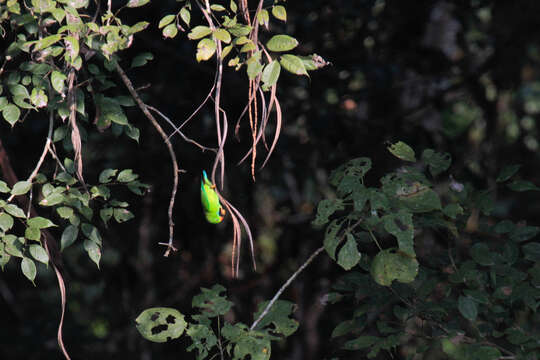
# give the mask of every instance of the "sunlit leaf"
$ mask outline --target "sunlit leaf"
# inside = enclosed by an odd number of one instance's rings
[[[34,261],[28,258],[24,257],[21,262],[21,269],[24,275],[35,285],[34,282],[36,276],[37,270]]]
[[[287,15],[285,7],[281,5],[277,5],[272,7],[272,14],[275,18],[280,20],[285,21],[287,20]]]
[[[290,36],[286,35],[275,35],[268,41],[266,45],[269,51],[280,52],[288,51],[294,49],[298,45],[298,41],[294,38]]]
[[[289,54],[285,54],[280,57],[280,64],[288,71],[294,74],[299,75],[308,75],[306,70],[302,61],[299,57]]]
[[[390,152],[399,159],[407,161],[414,162],[416,161],[414,150],[408,145],[402,141],[398,141],[397,143],[392,144],[387,148],[389,152]]]

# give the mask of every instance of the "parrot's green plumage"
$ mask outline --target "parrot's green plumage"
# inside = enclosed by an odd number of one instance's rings
[[[219,198],[215,190],[215,185],[208,179],[206,171],[203,170],[203,177],[201,180],[201,201],[203,208],[205,216],[208,222],[216,224],[221,222],[224,219],[225,211],[220,203]]]

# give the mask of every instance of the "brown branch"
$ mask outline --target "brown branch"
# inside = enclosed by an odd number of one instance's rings
[[[130,93],[137,103],[139,107],[146,117],[152,124],[162,138],[169,152],[173,169],[173,188],[171,194],[168,211],[169,227],[169,240],[165,243],[161,242],[158,244],[167,246],[167,248],[163,256],[168,257],[171,251],[177,252],[177,248],[173,245],[174,227],[174,223],[172,217],[177,189],[178,187],[178,175],[180,171],[174,150],[166,134],[152,114],[151,114],[147,105],[142,100],[133,86],[131,81],[127,76],[119,64],[116,64],[116,69],[125,85],[128,89]]]

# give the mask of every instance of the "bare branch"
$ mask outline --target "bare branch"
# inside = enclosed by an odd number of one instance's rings
[[[253,323],[250,328],[252,331],[258,324],[268,313],[273,305],[281,295],[284,291],[301,272],[313,261],[318,254],[324,250],[324,247],[320,247],[304,262],[282,286],[267,305],[263,311],[259,316]]]
[[[173,169],[173,187],[170,198],[168,211],[169,227],[169,240],[165,243],[158,243],[161,245],[165,245],[167,248],[164,254],[165,258],[169,256],[171,251],[177,252],[177,248],[173,246],[174,224],[172,217],[177,189],[178,187],[178,180],[179,168],[175,153],[171,144],[166,134],[152,114],[150,113],[149,108],[141,99],[131,82],[119,64],[116,64],[116,69],[125,85],[128,89],[130,93],[137,103],[140,109],[158,132],[162,138],[169,152]]]

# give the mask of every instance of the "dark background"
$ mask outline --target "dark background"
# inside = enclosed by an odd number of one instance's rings
[[[89,137],[84,149],[85,177],[92,184],[102,168],[133,168],[152,189],[144,198],[129,198],[136,219],[101,230],[104,237],[104,252],[100,271],[88,258],[79,242],[66,250],[63,254],[68,285],[68,305],[63,338],[74,359],[127,358],[154,359],[195,358],[183,353],[189,342],[185,337],[166,344],[151,344],[137,333],[134,320],[144,308],[170,305],[189,315],[192,297],[202,288],[221,282],[236,305],[227,320],[249,323],[258,302],[269,299],[294,270],[322,243],[323,232],[311,226],[318,200],[333,193],[326,179],[332,169],[353,157],[368,156],[375,163],[367,181],[376,185],[380,176],[400,164],[385,151],[388,142],[405,141],[419,152],[427,147],[452,154],[451,176],[487,189],[503,166],[512,163],[523,164],[521,176],[539,185],[537,123],[540,111],[539,52],[540,2],[534,0],[510,1],[419,1],[316,0],[287,2],[288,23],[272,25],[273,32],[286,32],[300,41],[297,54],[319,54],[333,65],[312,73],[310,79],[281,72],[278,93],[284,113],[284,126],[276,150],[268,164],[251,179],[249,163],[235,166],[250,147],[249,123],[244,118],[238,142],[232,135],[226,149],[225,194],[245,216],[254,232],[258,265],[257,272],[252,271],[245,242],[239,280],[230,279],[231,222],[214,226],[204,221],[199,198],[200,171],[211,168],[213,156],[174,136],[173,143],[182,173],[174,212],[176,255],[164,259],[163,248],[156,244],[168,238],[167,210],[171,184],[171,166],[166,148],[152,126],[135,106],[128,111],[129,121],[141,129],[140,143],[88,127]],[[143,8],[123,10],[122,15],[128,25],[143,20],[151,21],[150,29],[136,36],[132,47],[121,54],[126,69],[135,54],[149,50],[156,57],[145,67],[127,71],[135,86],[151,85],[143,91],[145,101],[180,123],[198,106],[210,88],[214,71],[214,62],[196,63],[194,44],[182,35],[164,41],[157,27],[160,18],[179,9],[175,1],[154,1]],[[60,299],[53,271],[40,265],[35,289],[24,277],[13,260],[0,275],[0,359],[59,359],[55,331],[60,313]],[[321,359],[341,355],[338,341],[329,341],[332,329],[352,311],[339,306],[325,305],[323,300],[333,282],[343,271],[324,254],[295,281],[281,297],[299,304],[295,316],[301,324],[299,330],[285,342],[273,346],[273,359]],[[20,178],[28,176],[40,153],[46,133],[46,117],[32,116],[12,130],[6,122],[0,122],[0,137]],[[495,215],[534,223],[538,213],[538,195],[511,196],[499,191]],[[237,119],[247,100],[247,78],[243,69],[237,73],[228,68],[224,77],[222,102],[231,119]],[[216,146],[212,106],[204,108],[185,129],[187,135],[206,145]],[[111,93],[127,95],[127,90],[120,85]],[[266,155],[261,145],[259,162]]]

